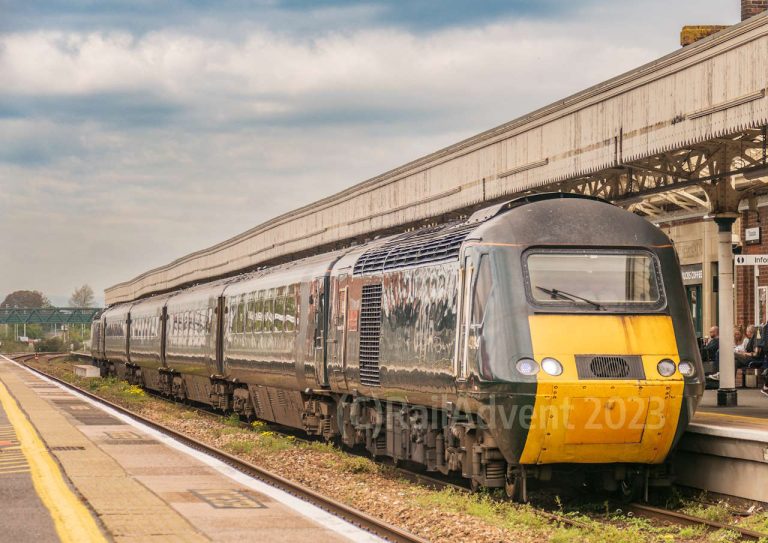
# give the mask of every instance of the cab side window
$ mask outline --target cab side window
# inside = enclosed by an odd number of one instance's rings
[[[486,309],[493,285],[489,259],[488,255],[484,254],[480,258],[476,270],[471,323],[478,326],[483,324]]]

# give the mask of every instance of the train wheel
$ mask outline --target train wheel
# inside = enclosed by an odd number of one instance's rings
[[[481,486],[478,480],[477,480],[473,477],[470,481],[470,487],[472,492],[474,493],[479,492],[482,487]]]
[[[628,503],[636,501],[640,498],[643,489],[642,478],[638,473],[628,473],[624,479],[618,482],[618,487],[616,491],[617,498],[624,503]]]
[[[511,500],[520,503],[527,503],[528,499],[527,492],[527,482],[525,469],[522,465],[517,467],[508,467],[507,473],[505,479],[505,487],[504,485],[506,496]]]
[[[514,478],[511,480],[507,479],[505,483],[505,491],[507,498],[515,502],[517,498],[517,494],[519,486],[518,482]]]

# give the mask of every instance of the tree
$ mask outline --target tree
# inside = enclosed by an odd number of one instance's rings
[[[75,307],[92,307],[94,303],[94,293],[92,289],[89,285],[86,284],[75,289],[69,301],[70,306]]]
[[[51,305],[49,300],[39,291],[19,290],[7,295],[4,301],[0,304],[0,308],[35,308],[50,307]]]

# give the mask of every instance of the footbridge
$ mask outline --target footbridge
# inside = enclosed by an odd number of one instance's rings
[[[768,191],[766,154],[768,115],[768,15],[761,14],[657,60],[509,122],[418,159],[317,202],[278,217],[219,244],[191,254],[106,290],[107,305],[126,301],[323,250],[422,225],[466,215],[480,207],[531,192],[560,191],[599,196],[646,216],[679,211],[707,213],[720,225],[720,283],[732,283],[731,228],[741,201],[755,202],[758,195]],[[721,352],[732,353],[732,291],[724,288],[719,298],[721,323]],[[726,361],[722,361],[723,390],[735,388]]]
[[[0,308],[0,324],[42,324],[76,324],[89,325],[95,316],[102,312],[103,308],[59,307],[48,307],[44,308]]]

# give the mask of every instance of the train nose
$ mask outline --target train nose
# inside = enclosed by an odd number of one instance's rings
[[[676,370],[679,361],[671,319],[664,315],[632,316],[547,315],[530,317],[534,358],[543,361],[552,358],[560,363],[563,371],[540,371],[537,376],[537,392],[521,464],[536,464],[578,462],[585,463],[610,463],[614,462],[653,463],[663,462],[672,446],[683,399],[683,376]],[[669,361],[675,369],[669,373]]]
[[[682,385],[662,384],[601,383],[597,384],[568,383],[559,385],[540,385],[536,398],[525,447],[520,462],[530,464],[567,463],[571,462],[592,463],[629,462],[634,463],[660,463],[665,459],[673,442],[682,400]]]

